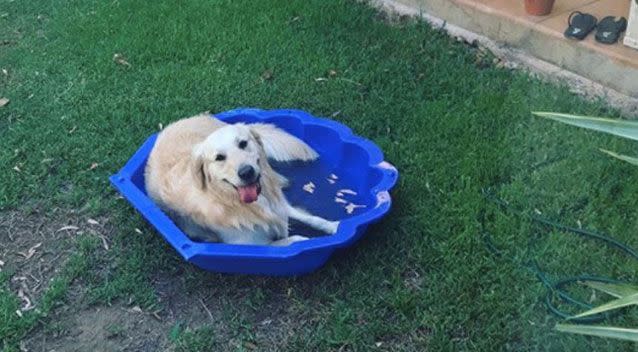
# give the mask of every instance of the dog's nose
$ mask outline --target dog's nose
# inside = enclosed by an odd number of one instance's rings
[[[255,176],[256,176],[255,170],[252,166],[248,165],[241,165],[238,171],[238,175],[240,179],[246,182],[251,182],[255,180]]]

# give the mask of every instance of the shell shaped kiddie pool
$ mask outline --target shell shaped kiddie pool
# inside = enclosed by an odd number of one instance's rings
[[[354,135],[348,127],[331,120],[314,117],[300,110],[277,110],[237,109],[213,115],[228,123],[270,123],[303,140],[319,153],[319,160],[307,163],[272,164],[275,169],[289,179],[290,185],[283,191],[292,205],[301,207],[316,215],[332,220],[340,220],[336,235],[326,235],[299,224],[291,223],[290,235],[302,235],[312,238],[288,246],[238,245],[196,242],[188,238],[173,222],[146,194],[144,176],[146,162],[156,140],[157,134],[150,136],[120,171],[110,177],[111,183],[157,230],[184,259],[203,269],[216,272],[284,276],[300,275],[312,272],[324,264],[335,250],[350,246],[362,236],[369,225],[381,219],[391,208],[390,190],[395,184],[399,176],[396,168],[384,160],[383,154],[377,146],[368,140]],[[344,207],[349,203],[363,205],[348,213]],[[311,182],[315,185],[313,193],[307,192],[303,187]],[[348,203],[338,203],[336,199],[339,191],[339,197]]]

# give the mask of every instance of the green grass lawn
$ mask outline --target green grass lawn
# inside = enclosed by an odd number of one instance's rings
[[[483,200],[481,189],[488,186],[517,207],[568,224],[602,231],[636,248],[638,178],[635,168],[601,155],[599,147],[630,153],[636,149],[631,143],[549,122],[529,115],[533,109],[618,117],[602,102],[589,102],[568,92],[568,88],[547,84],[525,74],[495,67],[490,57],[481,58],[478,51],[419,21],[389,22],[375,10],[359,2],[342,0],[280,1],[195,0],[177,1],[0,0],[0,70],[0,96],[11,100],[0,112],[0,213],[70,214],[107,223],[109,250],[103,250],[100,239],[88,233],[64,243],[73,253],[32,309],[21,318],[14,312],[21,306],[12,279],[20,264],[7,263],[0,275],[0,348],[11,351],[34,334],[49,336],[86,310],[138,306],[146,312],[159,311],[165,328],[155,330],[176,350],[353,350],[434,350],[633,350],[629,343],[557,333],[551,329],[559,320],[544,307],[545,288],[523,264],[535,258],[551,279],[585,273],[635,281],[637,264],[618,252],[574,235],[545,229],[504,212]],[[205,110],[222,111],[240,106],[302,109],[343,122],[359,134],[376,142],[401,172],[392,213],[355,247],[335,256],[322,270],[304,277],[283,279],[228,276],[203,272],[184,263],[109,185],[107,180],[158,126]],[[212,321],[196,324],[174,318],[166,312],[185,308],[166,301],[166,286],[179,288],[171,296],[196,308],[202,298],[210,307]],[[486,229],[505,256],[496,258],[487,250],[481,233],[480,214],[485,213]],[[605,323],[637,327],[638,313],[632,308]],[[131,67],[113,62],[115,53],[122,53]],[[108,327],[113,336],[132,333],[118,326]],[[584,291],[581,298],[589,299],[592,291]],[[9,241],[0,228],[0,241]]]

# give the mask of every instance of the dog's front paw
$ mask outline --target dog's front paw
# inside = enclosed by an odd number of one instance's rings
[[[325,230],[326,233],[331,234],[336,234],[337,231],[340,223],[339,221],[329,221],[331,222],[327,222]]]
[[[310,238],[298,235],[292,235],[294,236],[289,236],[288,239],[291,242],[289,243],[293,243],[307,240]]]
[[[308,238],[303,236],[295,235],[278,240],[272,242],[271,245],[276,246],[286,246],[291,244],[297,242],[308,240]]]

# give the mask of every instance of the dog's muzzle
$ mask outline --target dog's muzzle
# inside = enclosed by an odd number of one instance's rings
[[[240,186],[235,186],[239,194],[241,202],[246,203],[251,203],[256,201],[261,191],[261,186],[259,180],[260,176],[255,170],[253,166],[247,165],[241,165],[238,171],[238,176],[242,181],[244,185]]]
[[[247,184],[254,183],[256,180],[258,176],[253,166],[244,164],[245,165],[241,165],[238,171],[238,176],[243,182]]]

